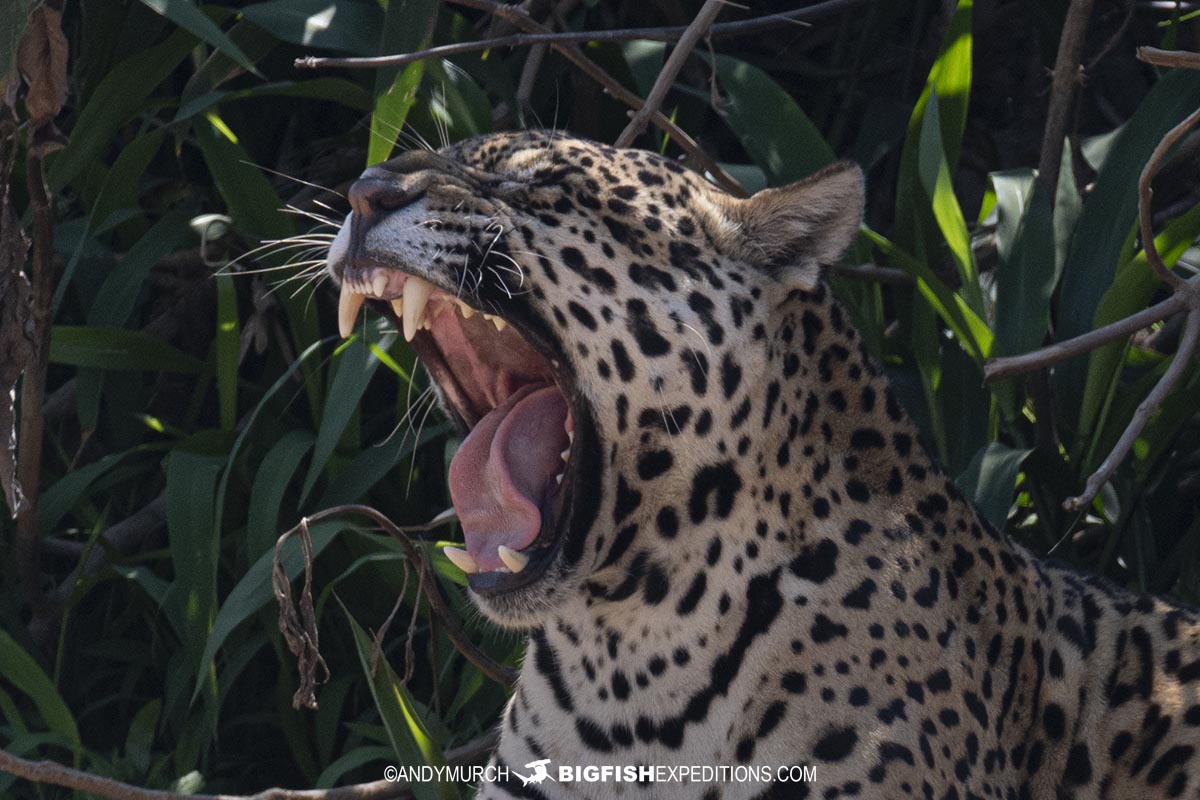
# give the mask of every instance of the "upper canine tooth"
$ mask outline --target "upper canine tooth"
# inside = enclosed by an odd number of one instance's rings
[[[479,568],[473,557],[466,551],[462,549],[450,546],[447,546],[442,549],[448,559],[466,574],[474,574],[479,572]]]
[[[500,545],[497,552],[500,559],[509,570],[513,573],[520,573],[527,565],[529,561],[529,557],[504,545]]]
[[[563,461],[567,461],[570,453],[570,449],[569,447],[563,450],[560,454],[560,456]]]
[[[416,276],[410,276],[405,283],[403,298],[403,329],[405,340],[411,342],[424,320],[426,306],[434,287],[426,281]]]
[[[387,287],[388,280],[386,275],[379,274],[374,278],[372,286],[373,292],[376,297],[382,298],[382,296]]]
[[[347,284],[343,284],[339,297],[338,314],[338,320],[339,332],[342,338],[347,338],[352,334],[357,316],[366,298],[360,293],[356,292]]]

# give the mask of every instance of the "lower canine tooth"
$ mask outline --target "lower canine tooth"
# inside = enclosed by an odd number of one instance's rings
[[[506,546],[502,545],[498,547],[498,555],[500,559],[509,570],[513,573],[519,573],[528,565],[529,557]]]
[[[391,306],[395,315],[399,318],[403,316],[403,303],[402,299],[398,298],[391,301]]]
[[[339,333],[343,339],[349,337],[353,331],[356,319],[365,299],[363,295],[354,291],[348,285],[343,284],[339,297],[338,314]]]
[[[466,551],[462,549],[450,546],[443,547],[444,555],[457,567],[467,574],[475,574],[479,572],[479,568],[472,556]]]

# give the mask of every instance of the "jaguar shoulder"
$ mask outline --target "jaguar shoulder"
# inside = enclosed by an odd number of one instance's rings
[[[350,191],[353,210],[330,252],[329,268],[342,287],[339,315],[345,329],[368,299],[401,326],[437,385],[445,410],[468,434],[450,469],[450,487],[467,543],[450,557],[467,571],[474,602],[497,624],[530,630],[526,661],[504,718],[496,765],[514,770],[480,789],[480,797],[927,798],[1144,798],[1200,796],[1200,651],[1196,614],[1036,559],[985,523],[920,445],[915,430],[818,271],[846,248],[861,221],[863,182],[857,167],[838,164],[800,183],[736,200],[668,159],[546,133],[495,134],[432,152],[410,153],[368,170]],[[601,783],[520,780],[515,773],[543,758],[555,766],[737,766],[748,780]],[[814,782],[788,782],[793,764],[816,767]]]

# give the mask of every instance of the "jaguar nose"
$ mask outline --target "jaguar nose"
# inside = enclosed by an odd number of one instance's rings
[[[406,192],[396,182],[377,178],[361,178],[350,186],[349,193],[349,201],[354,214],[369,225],[382,215],[405,207],[418,199],[419,193]]]

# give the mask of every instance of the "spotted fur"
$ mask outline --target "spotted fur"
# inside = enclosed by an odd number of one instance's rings
[[[531,133],[486,136],[431,154],[404,155],[368,175],[422,195],[386,233],[399,260],[502,314],[570,365],[592,433],[577,445],[572,520],[560,558],[544,580],[510,596],[475,598],[499,624],[531,629],[519,683],[503,717],[497,764],[515,768],[544,757],[559,765],[815,765],[816,783],[523,784],[516,778],[482,787],[479,797],[848,798],[975,800],[982,798],[1165,798],[1200,796],[1200,651],[1195,613],[1035,558],[983,520],[921,445],[915,428],[815,267],[836,258],[855,233],[861,213],[861,175],[854,167],[838,165],[803,183],[737,201],[667,158],[557,136]]]

